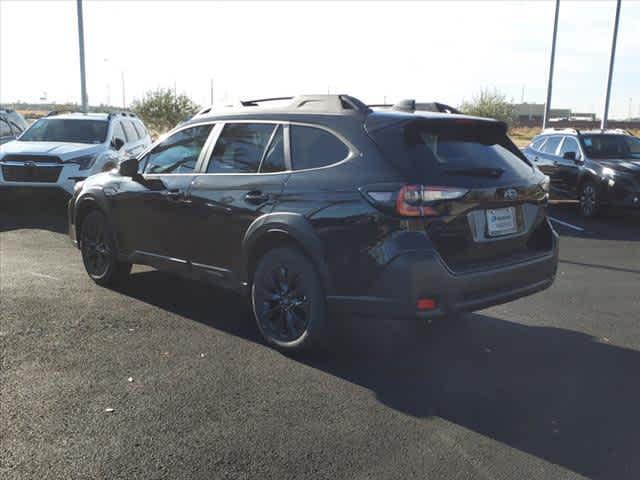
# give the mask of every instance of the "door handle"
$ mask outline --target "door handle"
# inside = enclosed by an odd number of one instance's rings
[[[244,197],[246,202],[252,204],[256,205],[264,203],[268,201],[269,197],[268,195],[260,191],[250,191]]]

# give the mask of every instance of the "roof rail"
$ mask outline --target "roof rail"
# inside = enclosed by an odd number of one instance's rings
[[[267,98],[248,100],[243,100],[239,102],[241,107],[259,107],[261,103],[265,103],[273,101],[291,100],[292,102],[282,108],[286,110],[300,110],[317,112],[336,113],[342,113],[352,111],[364,114],[368,113],[372,110],[357,98],[347,95],[321,94],[323,95],[305,95]],[[198,111],[194,116],[204,115],[213,111],[213,106],[207,106]],[[231,107],[234,105],[227,105]]]
[[[414,113],[417,111],[423,111],[444,113],[457,114],[461,113],[458,109],[442,103],[436,102],[432,102],[420,103],[415,101],[415,99],[407,99],[399,101],[395,104],[374,104],[368,105],[368,107],[377,108],[391,108],[392,110],[410,113]]]
[[[259,106],[260,103],[264,103],[272,101],[276,101],[289,100],[293,99],[295,97],[290,96],[286,96],[284,97],[276,97],[259,99],[249,100],[240,101],[240,104],[245,107],[252,106]]]
[[[121,112],[110,112],[108,115],[108,120],[110,120],[114,117],[118,115],[134,117],[134,118],[138,116],[135,113],[131,112],[119,111]]]
[[[579,129],[575,128],[563,128],[549,127],[542,130],[542,133],[549,132],[559,132],[574,133],[578,135],[582,135]]]
[[[49,112],[44,116],[47,117],[54,116],[59,114],[60,113],[56,110],[53,110]]]

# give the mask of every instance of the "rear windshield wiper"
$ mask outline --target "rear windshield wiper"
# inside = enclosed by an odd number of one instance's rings
[[[473,168],[447,169],[445,169],[442,172],[448,175],[466,176],[481,177],[498,178],[503,174],[505,170],[501,168],[477,167]]]

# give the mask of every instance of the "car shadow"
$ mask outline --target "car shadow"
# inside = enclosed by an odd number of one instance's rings
[[[640,471],[638,444],[640,440],[640,382],[636,381],[640,366],[640,353],[583,333],[560,328],[529,326],[481,314],[471,314],[457,319],[448,319],[423,328],[411,322],[334,318],[332,346],[326,351],[309,356],[291,357],[291,361],[297,361],[372,391],[380,402],[392,409],[417,418],[439,417],[507,445],[591,478],[600,479],[638,478]],[[120,292],[216,329],[262,344],[247,303],[243,298],[162,272],[144,271],[132,275]],[[212,301],[216,305],[215,314],[211,309]]]
[[[46,191],[39,189],[25,189],[15,190],[0,190],[0,232],[22,229],[41,229],[59,233],[67,233],[68,228],[67,221],[67,205],[69,196],[61,191]]]

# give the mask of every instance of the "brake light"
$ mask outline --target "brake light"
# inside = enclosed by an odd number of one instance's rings
[[[434,204],[440,201],[457,199],[462,197],[468,193],[468,190],[459,188],[451,187],[428,186],[422,185],[405,185],[400,190],[396,198],[396,209],[397,213],[403,216],[435,216],[439,213],[433,208]]]

